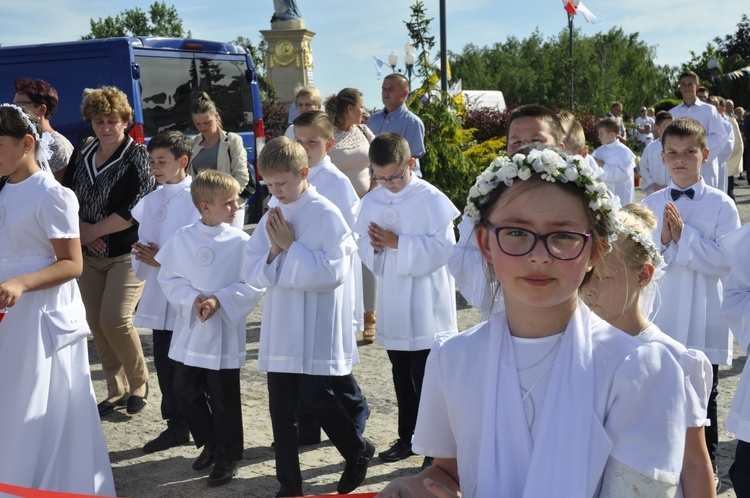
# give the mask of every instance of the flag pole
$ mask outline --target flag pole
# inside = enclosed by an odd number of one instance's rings
[[[574,14],[568,13],[569,37],[569,49],[570,71],[570,110],[573,111],[574,101],[574,74],[573,51],[573,36]]]

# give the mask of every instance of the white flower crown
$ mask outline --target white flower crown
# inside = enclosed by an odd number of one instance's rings
[[[651,258],[654,266],[657,269],[661,268],[664,262],[663,258],[660,253],[657,247],[650,236],[641,233],[631,228],[622,225],[619,230],[630,239],[643,247],[647,252]]]
[[[51,147],[54,143],[54,140],[49,132],[42,132],[41,138],[36,127],[22,108],[14,104],[2,103],[0,107],[7,107],[15,109],[20,114],[22,118],[33,133],[33,137],[39,144],[35,157],[37,161],[44,170],[51,173],[51,169],[49,166],[49,161],[52,157]]]
[[[595,217],[604,224],[608,233],[608,243],[617,239],[617,232],[621,225],[617,215],[620,205],[612,196],[604,183],[598,179],[602,172],[590,167],[585,159],[579,155],[572,155],[564,158],[552,149],[532,149],[527,155],[517,154],[510,158],[503,156],[496,158],[477,179],[475,184],[470,189],[464,214],[477,223],[479,216],[478,206],[487,202],[490,193],[502,182],[510,187],[516,178],[524,181],[539,173],[543,179],[552,182],[573,183],[583,191],[589,202],[589,208],[595,213]]]

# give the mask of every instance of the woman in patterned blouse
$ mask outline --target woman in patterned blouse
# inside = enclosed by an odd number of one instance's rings
[[[133,273],[130,255],[131,245],[137,241],[137,228],[134,224],[130,211],[142,197],[154,189],[155,180],[150,170],[147,149],[125,134],[133,118],[133,112],[124,93],[113,86],[104,86],[85,94],[81,108],[83,117],[93,127],[95,138],[84,141],[78,145],[65,174],[63,183],[74,191],[80,203],[80,230],[84,256],[84,268],[79,284],[87,312],[87,318],[107,382],[108,394],[106,399],[99,403],[99,414],[105,415],[114,411],[116,407],[126,407],[128,415],[140,412],[146,406],[148,372],[138,334],[132,322],[132,316],[144,286]]]

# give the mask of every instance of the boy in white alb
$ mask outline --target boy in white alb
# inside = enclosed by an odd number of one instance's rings
[[[309,170],[307,180],[309,184],[315,187],[317,192],[338,207],[351,230],[353,228],[360,202],[357,194],[348,177],[335,166],[328,155],[334,145],[334,129],[332,120],[327,114],[317,111],[306,111],[294,119],[294,129],[295,141],[302,145],[307,154]],[[359,431],[363,433],[370,410],[365,397],[352,373],[348,375],[332,377],[332,388],[354,421]],[[363,317],[364,311],[361,261],[356,253],[352,257],[352,270],[345,284],[345,292],[352,297],[346,303],[352,307],[352,339],[345,339],[346,345],[352,348],[353,366],[359,363],[355,332],[364,328]],[[320,428],[309,413],[303,411],[300,418],[300,441],[320,442]],[[278,200],[272,198],[268,205],[272,207],[278,206]]]
[[[381,461],[394,462],[412,456],[411,440],[415,427],[426,360],[430,349],[435,342],[457,333],[455,290],[454,280],[447,268],[448,257],[455,242],[453,221],[460,213],[448,198],[437,189],[411,172],[414,163],[406,139],[394,133],[382,133],[372,141],[369,152],[375,181],[383,186],[364,195],[355,228],[360,237],[357,242],[363,263],[379,278],[377,340],[388,351],[398,406],[398,439],[391,448],[379,454]]]
[[[500,290],[496,291],[488,285],[485,275],[485,264],[477,243],[474,221],[464,214],[458,226],[459,239],[452,249],[448,261],[448,268],[455,280],[459,290],[468,303],[481,311],[483,321],[489,318],[490,312],[499,311],[504,306]],[[559,146],[566,141],[566,128],[557,114],[549,108],[535,104],[518,106],[511,114],[508,121],[507,156],[511,158],[524,146],[534,143]],[[566,116],[570,124],[576,119],[572,116]],[[590,153],[586,158],[593,160]],[[594,163],[593,168],[599,167]]]
[[[270,209],[262,218],[247,245],[247,280],[253,285],[266,288],[258,358],[258,369],[267,372],[270,412],[275,443],[276,475],[281,487],[276,496],[299,496],[303,494],[298,451],[298,402],[312,413],[346,461],[346,466],[338,485],[338,492],[343,494],[354,491],[364,480],[375,447],[362,436],[331,387],[331,377],[350,375],[353,362],[351,299],[344,284],[349,276],[356,247],[351,230],[339,209],[306,181],[309,171],[307,154],[302,146],[283,136],[269,142],[259,155],[259,170],[271,193],[281,204]]]
[[[655,130],[659,136],[645,147],[639,165],[639,171],[641,178],[641,188],[649,195],[666,187],[670,181],[669,173],[663,163],[662,156],[662,144],[660,138],[664,130],[673,119],[672,115],[666,111],[661,111],[656,115],[655,122]]]
[[[701,167],[709,157],[705,129],[693,118],[681,118],[673,121],[665,130],[661,138],[664,162],[671,176],[670,187],[650,195],[643,202],[655,215],[659,221],[654,236],[667,265],[665,274],[659,283],[661,302],[651,320],[663,331],[688,348],[704,352],[713,365],[713,384],[708,406],[708,416],[712,424],[705,429],[709,455],[714,465],[718,443],[718,418],[716,397],[718,393],[718,364],[732,365],[732,336],[722,316],[722,279],[730,270],[726,257],[718,242],[719,238],[740,227],[739,216],[733,201],[721,191],[707,185],[701,177]]]
[[[745,263],[747,249],[750,245],[750,225],[746,224],[740,228],[721,238],[720,243],[725,252],[731,271],[724,281],[724,297],[722,305],[725,317],[740,345],[747,354],[750,349],[750,270]],[[737,441],[735,460],[729,470],[729,474],[733,487],[738,498],[750,496],[750,364],[745,363],[725,425],[727,429],[735,434]]]
[[[191,185],[191,196],[200,213],[200,221],[178,230],[157,253],[156,260],[162,265],[157,279],[177,314],[169,355],[175,361],[174,388],[179,407],[186,419],[196,446],[204,448],[192,466],[194,470],[203,470],[214,465],[207,482],[210,487],[229,483],[237,473],[237,461],[242,459],[244,450],[239,371],[246,361],[246,317],[259,302],[262,291],[252,287],[244,280],[245,248],[249,236],[242,231],[229,225],[239,213],[239,184],[228,174],[210,170],[198,172]]]
[[[634,182],[635,156],[629,148],[618,140],[619,124],[614,118],[604,118],[596,124],[599,139],[602,145],[594,151],[593,156],[596,162],[604,171],[600,178],[622,205],[634,202]]]
[[[141,199],[131,211],[133,217],[139,224],[138,230],[139,240],[133,246],[131,259],[136,278],[146,281],[141,299],[134,318],[134,326],[152,328],[154,364],[162,396],[161,407],[162,418],[167,421],[167,429],[143,447],[145,454],[160,451],[189,442],[189,429],[184,417],[179,410],[173,389],[174,362],[168,355],[177,313],[168,301],[157,280],[160,266],[155,257],[160,248],[177,230],[198,220],[200,215],[193,203],[190,193],[191,177],[186,174],[186,168],[192,153],[192,141],[177,131],[168,131],[153,137],[147,146],[152,172],[160,187]]]

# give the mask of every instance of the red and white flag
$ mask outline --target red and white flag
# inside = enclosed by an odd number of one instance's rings
[[[576,2],[577,5],[574,4],[572,0],[562,0],[563,5],[566,12],[571,15],[576,15],[579,11],[588,23],[595,24],[601,22],[582,2]]]
[[[577,10],[575,5],[573,4],[571,0],[562,0],[564,7],[565,11],[569,14],[571,15],[575,15],[577,14]]]

